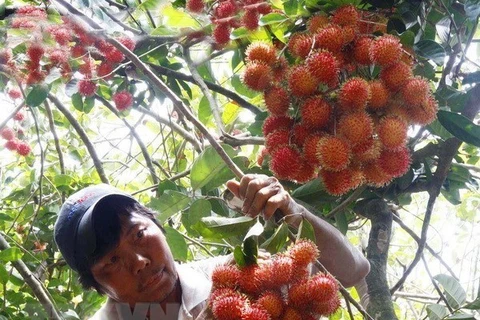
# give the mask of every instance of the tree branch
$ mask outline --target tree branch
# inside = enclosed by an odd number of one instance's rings
[[[449,303],[448,302],[445,296],[440,289],[438,285],[435,281],[431,273],[427,263],[425,259],[423,253],[421,257],[421,258],[428,275],[435,289],[439,295],[441,300],[445,303],[447,307],[450,312],[453,312],[453,310]]]

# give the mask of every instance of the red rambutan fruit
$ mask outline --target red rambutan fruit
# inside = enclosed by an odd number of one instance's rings
[[[268,151],[268,153],[272,154],[279,148],[285,146],[289,144],[290,136],[290,130],[288,129],[277,129],[270,133],[265,139],[265,146]]]
[[[280,129],[290,129],[293,127],[294,123],[294,119],[290,117],[285,115],[282,115],[274,116],[273,115],[268,117],[264,120],[263,128],[262,129],[264,137],[268,136],[268,134],[269,134],[275,130]]]
[[[22,98],[22,94],[20,90],[15,88],[13,88],[8,91],[8,93],[9,97],[13,100],[19,99]]]
[[[406,103],[411,106],[418,106],[424,103],[430,95],[430,90],[428,82],[426,79],[420,77],[416,77],[407,81],[401,90],[403,98]]]
[[[402,54],[402,46],[400,42],[399,38],[392,35],[383,35],[385,36],[378,37],[373,43],[370,48],[370,53],[372,61],[376,64],[384,67],[398,62]]]
[[[320,163],[321,167],[327,170],[334,171],[339,171],[345,169],[349,165],[351,156],[351,152],[349,144],[343,139],[339,137],[329,136],[325,136],[318,142],[317,149],[317,157]]]
[[[293,308],[289,307],[287,307],[281,319],[282,320],[302,320],[302,316],[300,312],[297,310]]]
[[[28,144],[28,143],[24,141],[20,141],[17,143],[17,147],[16,150],[18,154],[22,156],[26,156],[31,152],[31,148]]]
[[[10,28],[15,29],[36,29],[38,25],[37,22],[29,18],[25,17],[15,17],[11,20],[10,27]]]
[[[25,118],[25,114],[23,110],[18,111],[14,116],[13,119],[20,122],[24,120]]]
[[[355,160],[363,163],[373,161],[379,158],[382,147],[380,141],[372,137],[352,147],[352,153]]]
[[[212,308],[212,312],[215,317],[215,319],[220,320],[242,320],[242,311],[245,307],[247,303],[245,299],[239,296],[227,296],[225,297],[217,298],[215,302],[213,303]]]
[[[355,26],[357,25],[360,18],[360,16],[358,10],[352,5],[348,5],[340,7],[334,11],[332,16],[331,19],[332,22],[341,26]]]
[[[373,122],[370,116],[366,112],[358,112],[350,113],[346,114],[341,117],[337,127],[338,133],[344,137],[353,145],[359,144],[368,139],[372,137],[373,131]]]
[[[300,239],[295,243],[290,245],[287,251],[287,255],[292,259],[295,266],[300,267],[300,268],[305,267],[309,264],[314,262],[320,255],[317,245],[313,241],[306,239]]]
[[[274,288],[279,288],[283,285],[289,284],[293,271],[294,265],[293,266],[294,261],[290,257],[286,256],[277,256],[272,262],[270,269],[271,271],[272,277],[271,281]]]
[[[315,303],[321,302],[323,301],[327,301],[338,295],[338,291],[339,289],[338,284],[335,278],[330,275],[322,273],[317,273],[309,279],[308,284],[308,295],[310,299],[315,301]]]
[[[15,138],[15,133],[12,128],[8,127],[5,127],[0,130],[0,135],[3,139],[7,140],[11,140]]]
[[[254,61],[250,61],[252,62],[247,63],[245,70],[242,76],[242,82],[249,88],[256,91],[262,91],[266,89],[271,85],[272,79],[272,71],[270,67],[266,64],[262,62]]]
[[[317,156],[317,147],[320,140],[324,135],[319,133],[315,133],[310,135],[305,139],[305,141],[303,145],[303,153],[306,160],[307,161],[311,164],[315,166],[320,164],[319,160]]]
[[[312,97],[305,100],[301,107],[302,122],[306,125],[310,127],[318,129],[325,127],[328,123],[330,119],[333,109],[331,105],[320,96],[315,96],[317,97]]]
[[[263,167],[263,163],[265,159],[265,156],[269,154],[267,149],[266,148],[262,148],[257,157],[257,161],[258,166]]]
[[[22,6],[16,9],[15,13],[19,16],[31,17],[43,20],[47,18],[47,14],[44,9],[34,6],[28,5],[26,6]]]
[[[87,78],[91,78],[93,73],[94,72],[96,67],[95,62],[95,60],[89,57],[84,57],[83,60],[83,62],[79,67],[78,71],[82,74]]]
[[[335,313],[340,307],[340,299],[337,294],[336,296],[332,297],[330,300],[322,301],[314,305],[313,312],[318,315],[325,316],[329,316]]]
[[[311,50],[312,50],[313,40],[311,36],[303,33],[295,33],[290,39],[288,43],[288,49],[291,55],[295,57],[298,57],[304,59],[308,56]]]
[[[292,135],[291,139],[294,144],[301,148],[303,145],[306,139],[311,133],[312,130],[309,126],[302,122],[303,123],[298,123],[293,127],[292,131]]]
[[[248,294],[255,295],[259,292],[260,282],[259,284],[257,273],[259,269],[259,265],[253,264],[255,265],[249,265],[244,267],[240,269],[241,274],[240,275],[238,283],[241,291]]]
[[[250,44],[245,51],[246,60],[249,61],[255,61],[255,60],[266,63],[267,65],[271,65],[276,62],[277,58],[275,49],[272,45],[265,42],[258,41]]]
[[[284,57],[280,57],[271,67],[272,68],[273,80],[277,83],[279,83],[283,82],[286,77],[287,72],[289,69],[288,63]]]
[[[73,46],[70,50],[71,54],[73,58],[78,58],[86,54],[87,51],[85,47],[82,45],[76,44],[78,45]]]
[[[296,176],[299,170],[301,163],[301,154],[297,150],[290,146],[285,146],[278,149],[272,154],[272,158],[270,164],[270,169],[279,179],[284,180],[289,180]]]
[[[293,68],[290,73],[288,79],[288,86],[291,92],[294,96],[301,97],[312,95],[316,92],[319,83],[317,79],[311,74],[308,68],[304,65],[300,65]]]
[[[312,34],[317,33],[318,31],[322,29],[329,24],[329,20],[327,16],[319,14],[315,15],[313,15],[307,22],[307,30]]]
[[[377,110],[382,108],[385,107],[389,99],[389,92],[385,85],[381,81],[377,80],[374,80],[369,83],[370,87],[371,96],[368,105],[370,109]]]
[[[268,291],[261,294],[261,296],[257,299],[256,303],[262,306],[268,313],[273,319],[279,318],[283,312],[284,306],[284,302],[280,294],[274,291]]]
[[[38,63],[41,59],[43,55],[45,52],[45,50],[42,44],[40,43],[34,42],[29,45],[27,49],[27,55],[34,64]]]
[[[373,62],[370,56],[370,47],[372,46],[373,40],[370,38],[365,36],[359,38],[354,42],[353,51],[353,55],[356,62],[363,65],[369,65],[373,63]]]
[[[88,97],[93,96],[95,93],[97,88],[96,83],[90,80],[84,79],[85,80],[80,80],[78,83],[78,91],[80,94],[80,95]]]
[[[115,93],[112,98],[114,102],[116,107],[119,111],[123,111],[131,107],[133,103],[133,98],[130,92],[126,91],[122,91]]]
[[[247,9],[244,14],[242,18],[242,23],[245,27],[246,29],[251,30],[255,30],[258,28],[259,24],[259,14],[257,10],[255,9]]]
[[[54,39],[59,45],[64,46],[68,45],[70,41],[71,42],[73,37],[72,30],[64,25],[54,25],[48,28],[48,30]]]
[[[361,78],[357,77],[352,77],[345,82],[342,86],[339,92],[338,97],[338,101],[340,105],[344,110],[351,111],[356,111],[364,109],[369,101],[370,97],[370,87],[367,81]]]
[[[196,13],[200,13],[204,10],[205,6],[205,4],[203,0],[187,0],[186,5],[186,9],[191,12]]]
[[[125,46],[125,47],[131,51],[132,51],[135,49],[136,43],[132,38],[126,36],[116,39],[121,43]]]
[[[366,183],[371,186],[376,187],[383,187],[391,182],[392,178],[392,176],[384,172],[381,168],[378,163],[378,161],[376,161],[364,165],[362,169],[363,172],[366,180]]]
[[[236,14],[237,10],[238,9],[236,4],[235,1],[228,0],[226,1],[221,1],[215,9],[214,15],[216,19],[222,19],[230,17]]]
[[[395,116],[388,116],[383,118],[377,126],[376,129],[379,140],[380,140],[385,148],[389,150],[395,150],[405,145],[407,138],[407,134],[408,126],[406,122],[400,118]]]
[[[318,79],[322,83],[329,84],[333,83],[337,83],[338,79],[339,71],[338,61],[334,55],[328,51],[321,50],[323,51],[316,52],[310,55],[306,60],[306,64],[310,71],[312,75]]]
[[[229,296],[242,296],[239,292],[234,289],[230,288],[217,288],[213,289],[210,295],[208,303],[209,307],[212,308],[213,304],[220,298],[226,297]]]
[[[316,174],[315,169],[317,169],[305,160],[303,158],[303,160],[297,173],[293,178],[293,180],[297,183],[302,184],[310,181],[316,178]]]
[[[383,150],[379,157],[378,162],[382,170],[387,174],[394,178],[399,177],[406,173],[410,166],[411,161],[411,157],[410,152],[406,146],[402,146],[396,150]]]
[[[389,90],[395,92],[407,82],[413,75],[412,70],[410,66],[402,62],[397,63],[382,69],[380,73],[380,78],[384,83]]]
[[[115,48],[116,47],[111,46],[111,50],[108,51],[104,53],[105,57],[106,60],[111,62],[114,63],[118,63],[122,62],[125,58],[125,57],[122,52]]]
[[[387,105],[389,105],[388,106],[385,113],[389,115],[396,116],[407,122],[409,124],[411,123],[411,119],[410,117],[409,110],[410,108],[403,103],[403,101],[398,100],[390,99]]]
[[[325,49],[333,53],[339,52],[342,48],[344,44],[343,39],[341,35],[342,34],[342,30],[339,26],[335,25],[329,25],[321,30],[315,34],[315,42],[314,47],[317,48]]]
[[[319,175],[321,178],[325,187],[326,191],[330,194],[334,196],[338,196],[342,195],[346,193],[352,189],[354,185],[352,178],[352,172],[348,167],[346,169],[336,172],[324,170],[320,170]]]
[[[308,279],[305,279],[305,281],[298,282],[289,286],[288,295],[288,306],[300,310],[305,310],[308,306],[312,298],[308,294]]]
[[[218,288],[224,287],[235,288],[238,284],[239,279],[241,274],[239,269],[234,265],[218,265],[213,271],[211,276],[213,287]]]
[[[242,320],[269,320],[271,319],[269,314],[263,307],[256,304],[257,305],[252,305],[247,307],[243,309],[242,316]]]
[[[353,42],[355,39],[357,35],[358,30],[356,27],[352,26],[346,26],[342,28],[342,32],[341,36],[343,40],[343,46],[345,46]]]
[[[436,117],[438,109],[438,104],[433,96],[429,96],[421,105],[414,107],[407,107],[407,113],[411,122],[415,124],[423,125],[427,125],[434,121]]]
[[[106,80],[111,79],[113,76],[113,64],[107,61],[104,61],[97,67],[96,72],[97,77],[102,78]]]
[[[60,66],[63,64],[69,63],[68,62],[69,55],[68,52],[64,49],[56,48],[49,52],[48,57],[51,63],[51,64]]]
[[[267,110],[272,114],[277,115],[281,115],[286,113],[289,107],[290,103],[290,99],[287,90],[281,87],[276,86],[268,89],[264,92],[264,99]]]
[[[12,151],[13,151],[17,150],[18,140],[14,139],[10,140],[9,140],[5,143],[4,147],[9,150]]]

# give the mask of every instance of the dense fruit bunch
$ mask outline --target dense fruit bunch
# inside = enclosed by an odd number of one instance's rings
[[[212,275],[213,286],[209,302],[210,310],[215,320],[250,320],[317,319],[321,316],[328,316],[334,313],[340,306],[337,281],[330,275],[320,273],[310,276],[308,266],[318,258],[319,253],[316,245],[310,240],[301,240],[288,248],[286,252],[273,257],[260,263],[240,268],[234,265],[223,265],[216,267]]]
[[[14,151],[18,154],[22,156],[26,156],[31,153],[31,148],[27,142],[22,140],[22,135],[23,135],[21,127],[19,127],[15,130],[10,127],[6,126],[0,130],[0,136],[6,141],[4,146],[7,150]],[[19,121],[18,118],[14,120]]]
[[[427,125],[435,119],[438,106],[432,94],[427,80],[413,75],[413,60],[408,48],[404,49],[398,37],[386,34],[378,36],[379,32],[387,31],[378,28],[382,21],[382,17],[371,17],[349,5],[338,8],[331,15],[319,14],[311,17],[307,24],[308,31],[293,33],[286,48],[293,62],[290,66],[277,52],[274,46],[263,42],[251,43],[246,50],[246,66],[242,79],[244,84],[252,90],[263,92],[265,105],[269,114],[262,129],[266,140],[266,152],[261,156],[269,155],[271,171],[279,178],[304,183],[319,176],[323,180],[326,190],[333,195],[341,195],[364,184],[376,187],[384,186],[407,171],[411,161],[410,152],[406,146],[409,125]],[[378,77],[369,76],[372,64],[379,68]]]
[[[213,26],[213,31],[212,35],[217,47],[221,47],[227,44],[230,40],[231,31],[242,26],[249,30],[254,30],[258,28],[260,17],[272,11],[270,4],[266,1],[262,0],[222,0],[214,3],[213,9],[207,6],[203,0],[186,0],[186,9],[193,13],[199,14],[203,13],[208,14]]]

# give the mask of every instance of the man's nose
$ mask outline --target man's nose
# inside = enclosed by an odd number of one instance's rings
[[[139,273],[148,266],[150,265],[150,261],[147,257],[143,255],[138,253],[134,253],[132,256],[133,261],[132,262],[132,270],[135,275],[136,275]]]

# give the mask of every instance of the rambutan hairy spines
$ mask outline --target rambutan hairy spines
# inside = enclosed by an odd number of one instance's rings
[[[204,10],[205,4],[203,0],[187,0],[186,5],[186,9],[191,12],[196,13],[200,13]]]
[[[352,153],[355,160],[364,163],[370,162],[376,160],[380,155],[382,148],[381,142],[377,138],[372,137],[352,147]]]
[[[273,288],[279,288],[283,285],[285,285],[289,283],[291,279],[293,271],[294,266],[294,262],[291,257],[285,256],[277,256],[272,262],[271,269],[271,273],[273,276],[271,280]]]
[[[288,129],[277,129],[279,130],[275,130],[269,134],[268,135],[265,139],[265,146],[268,151],[268,153],[272,154],[278,149],[284,146],[289,145],[290,135],[290,130]]]
[[[333,53],[339,52],[342,48],[344,44],[343,37],[341,36],[342,30],[338,25],[330,24],[318,32],[315,36],[315,42],[314,47],[316,48],[325,49]]]
[[[304,59],[308,56],[312,49],[313,44],[313,40],[311,36],[303,33],[294,33],[290,39],[287,46],[288,50],[292,56],[297,57]]]
[[[333,109],[331,105],[325,100],[319,96],[315,96],[305,100],[301,107],[302,122],[306,125],[310,127],[315,129],[319,129],[325,127],[328,123],[330,119]]]
[[[309,33],[313,34],[318,32],[318,31],[322,29],[329,24],[329,20],[327,16],[325,15],[320,14],[316,14],[316,15],[311,16],[309,20],[307,22],[307,29]]]
[[[259,267],[256,263],[252,265],[249,265],[241,268],[240,271],[241,273],[239,279],[239,287],[241,290],[243,292],[254,296],[258,294],[260,285],[257,274]]]
[[[254,304],[243,309],[242,314],[242,320],[271,320],[271,318],[268,312],[261,305],[255,304]]]
[[[359,37],[354,43],[353,48],[353,55],[356,62],[363,65],[369,65],[373,63],[371,58],[370,55],[370,48],[374,40],[368,37],[364,36],[363,37]]]
[[[215,41],[219,46],[223,46],[227,44],[230,40],[230,36],[231,28],[228,23],[219,23],[214,27],[213,32],[213,37]]]
[[[290,285],[288,293],[288,307],[292,307],[296,309],[305,310],[308,306],[310,301],[310,297],[308,295],[308,279],[305,280],[291,285]]]
[[[291,138],[292,142],[300,148],[303,147],[304,143],[306,139],[311,133],[311,128],[307,125],[302,122],[300,123],[295,124],[292,130],[292,136]]]
[[[16,151],[19,141],[16,139],[10,139],[12,140],[7,140],[5,144],[4,143],[4,147],[8,150],[12,151]]]
[[[331,18],[332,23],[339,24],[337,25],[344,26],[355,26],[357,25],[360,18],[360,16],[358,10],[352,5],[347,5],[345,6],[339,7],[339,8],[335,10]]]
[[[319,303],[314,305],[313,312],[318,315],[327,316],[329,316],[333,314],[340,308],[341,304],[340,299],[337,294],[337,296],[332,297],[332,299],[325,301],[323,301]]]
[[[300,167],[302,158],[300,152],[295,148],[291,146],[286,146],[279,148],[272,154],[272,158],[270,164],[270,168],[277,178],[283,180],[290,180],[294,178],[297,174]]]
[[[310,163],[303,159],[301,163],[300,167],[297,173],[292,179],[298,183],[302,184],[314,179],[316,176],[316,168]]]
[[[264,120],[264,123],[262,129],[264,137],[268,136],[268,134],[269,134],[275,130],[280,129],[290,129],[293,127],[294,123],[294,119],[288,116],[284,115],[279,115],[277,116],[271,115]]]
[[[383,150],[379,157],[378,162],[382,170],[387,174],[394,178],[399,177],[406,173],[410,166],[411,161],[411,157],[410,152],[406,146],[402,146],[396,150]]]
[[[389,91],[388,90],[382,81],[378,80],[374,80],[370,82],[369,81],[371,95],[368,106],[369,109],[376,110],[384,108],[387,104],[390,97]]]
[[[246,49],[245,54],[247,62],[252,61],[258,61],[266,63],[268,65],[272,65],[277,61],[276,52],[275,48],[272,45],[265,42],[258,41],[250,44]]]
[[[313,241],[306,239],[302,239],[294,243],[288,247],[287,251],[287,255],[292,259],[294,264],[300,268],[305,267],[309,264],[316,261],[320,255],[317,245]]]
[[[326,191],[330,194],[334,196],[339,196],[344,194],[351,190],[354,186],[354,182],[352,179],[352,171],[348,168],[335,172],[323,169],[319,171],[319,175],[321,178],[325,187]]]
[[[378,137],[382,143],[385,148],[389,150],[396,150],[405,145],[407,138],[408,125],[405,121],[398,117],[394,116],[388,116],[383,118],[377,126],[376,130]]]
[[[383,187],[391,182],[392,176],[383,171],[379,165],[378,161],[374,161],[366,164],[365,163],[362,169],[366,180],[367,185],[378,188]]]
[[[257,10],[255,9],[247,9],[244,14],[242,18],[242,24],[249,30],[255,30],[258,28],[259,24],[259,14]]]
[[[239,269],[234,265],[219,265],[213,270],[211,278],[212,282],[214,288],[224,288],[222,287],[230,288],[234,288],[238,285],[239,279],[241,274]]]
[[[372,137],[373,131],[373,122],[370,116],[366,112],[360,111],[361,112],[348,113],[341,117],[337,127],[338,133],[347,139],[352,145],[356,145],[361,143],[366,140]]]
[[[114,94],[112,98],[115,104],[115,106],[119,111],[123,111],[129,108],[133,105],[133,97],[130,92],[124,90]]]
[[[208,303],[208,304],[211,309],[216,300],[223,297],[230,296],[242,296],[239,292],[232,288],[228,288],[222,287],[220,288],[216,288],[212,289]]]
[[[416,77],[407,81],[402,88],[402,95],[404,100],[408,105],[413,106],[418,106],[424,103],[430,95],[430,89],[428,81],[425,79],[420,77]]]
[[[402,62],[397,62],[399,63],[394,64],[382,69],[380,73],[380,78],[386,86],[390,91],[395,92],[407,82],[413,75],[412,70],[410,66]]]
[[[327,301],[338,295],[339,286],[335,278],[328,274],[321,273],[317,273],[309,279],[308,283],[308,293],[311,299],[317,302]]]
[[[316,52],[310,55],[306,60],[306,64],[312,75],[317,78],[320,82],[325,84],[336,83],[338,78],[339,72],[339,65],[337,59],[333,54],[328,51],[322,50],[323,51]]]
[[[242,76],[242,80],[245,85],[249,88],[255,91],[263,91],[268,88],[271,84],[272,80],[272,71],[270,67],[265,63],[256,61],[252,61],[247,64],[245,70]]]
[[[322,134],[317,133],[313,133],[306,138],[304,143],[303,146],[303,153],[306,160],[308,162],[313,165],[318,165],[321,163],[320,162],[317,156],[317,147],[318,143],[323,136]]]
[[[26,156],[31,153],[31,148],[29,144],[25,141],[18,141],[16,148],[17,153],[22,156]]]
[[[339,171],[345,169],[349,165],[351,157],[351,152],[350,145],[342,138],[334,136],[327,135],[320,139],[317,145],[317,158],[322,168],[332,171]]]
[[[297,97],[304,97],[312,95],[316,92],[319,84],[319,81],[312,75],[307,66],[303,65],[300,65],[293,68],[290,73],[288,79],[288,86],[292,94]]]
[[[367,81],[361,78],[357,77],[352,77],[345,82],[342,86],[339,92],[338,97],[338,101],[343,110],[350,111],[358,111],[364,109],[369,101],[371,95],[370,91],[370,87]]]
[[[240,296],[227,296],[216,299],[212,306],[212,312],[217,320],[242,320],[242,310],[246,307],[247,303],[246,299]]]
[[[422,125],[424,126],[429,124],[435,120],[437,115],[438,109],[438,103],[433,96],[429,96],[420,106],[414,107],[408,107],[406,111],[408,116],[411,123]]]
[[[290,104],[290,98],[287,90],[282,87],[276,86],[268,89],[264,92],[264,100],[267,110],[272,114],[276,115],[280,115],[284,114],[288,111]]]
[[[90,80],[86,79],[82,80],[81,79],[78,83],[78,91],[80,94],[80,95],[88,97],[93,96],[95,93],[97,88],[96,83]]]
[[[278,292],[272,291],[268,291],[261,294],[256,303],[262,306],[268,313],[272,319],[276,319],[280,317],[283,311],[285,304],[282,297]]]
[[[3,139],[7,140],[11,140],[15,138],[15,133],[12,128],[8,127],[5,127],[0,130],[0,135]]]
[[[401,44],[399,38],[391,35],[383,35],[385,36],[378,37],[373,43],[370,48],[370,55],[373,62],[378,65],[384,67],[395,63],[399,61],[403,52]]]

